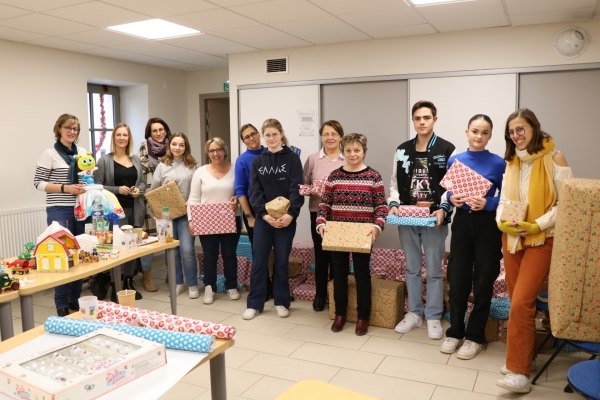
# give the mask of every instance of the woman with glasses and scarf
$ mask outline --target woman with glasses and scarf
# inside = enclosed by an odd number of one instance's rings
[[[166,122],[159,118],[155,117],[148,120],[145,130],[145,134],[146,142],[142,142],[139,151],[138,156],[141,162],[146,186],[146,191],[150,191],[154,172],[156,168],[166,154],[168,141],[171,135],[170,129]],[[144,289],[149,292],[154,292],[158,290],[152,278],[151,272],[153,259],[153,255],[151,254],[140,258],[144,279],[143,281]],[[146,217],[146,229],[149,231],[151,219]]]
[[[508,293],[511,300],[507,338],[506,365],[500,369],[506,376],[495,383],[499,386],[516,393],[528,393],[531,389],[529,378],[536,352],[536,330],[535,326],[536,300],[541,286],[549,274],[560,184],[563,179],[572,177],[572,172],[564,156],[555,149],[555,144],[551,136],[541,130],[541,125],[534,113],[528,109],[520,109],[511,114],[507,120],[505,130],[506,151],[504,159],[507,163],[496,218],[499,229],[503,232],[502,243]],[[499,221],[505,204],[509,201],[527,203],[527,214],[524,221]]]
[[[34,184],[37,190],[46,192],[47,225],[51,225],[54,220],[68,230],[75,236],[84,233],[85,221],[76,221],[74,210],[77,195],[85,192],[84,185],[80,183],[78,173],[80,172],[75,156],[80,155],[87,155],[86,149],[76,146],[80,131],[80,122],[76,116],[68,114],[63,114],[57,120],[54,126],[54,133],[55,141],[54,146],[45,150],[37,161]],[[69,310],[79,310],[78,302],[82,289],[82,280],[77,280],[54,288],[54,296],[57,315],[62,317],[69,314]]]

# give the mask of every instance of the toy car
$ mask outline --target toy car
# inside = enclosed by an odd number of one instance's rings
[[[28,273],[29,273],[30,269],[33,269],[34,265],[32,265],[31,261],[27,260],[15,260],[7,265],[8,268],[12,268],[12,274],[16,274],[17,272],[21,275]]]
[[[7,273],[0,273],[0,293],[2,293],[3,289],[9,288],[13,290],[18,290],[20,285],[18,279],[11,278]]]

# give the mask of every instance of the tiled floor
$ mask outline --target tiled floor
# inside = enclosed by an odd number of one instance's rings
[[[274,399],[296,382],[306,379],[316,379],[382,399],[439,400],[483,400],[503,398],[541,399],[546,400],[579,398],[577,394],[563,393],[568,367],[588,357],[579,353],[562,353],[551,365],[529,395],[514,395],[496,386],[495,381],[502,377],[498,369],[505,363],[505,343],[491,342],[475,359],[467,361],[458,360],[455,355],[447,355],[438,351],[441,341],[428,339],[426,328],[417,329],[403,335],[388,329],[370,327],[367,335],[361,337],[354,335],[354,324],[349,323],[341,333],[331,333],[327,311],[314,313],[311,302],[298,300],[292,303],[290,317],[285,319],[278,318],[272,300],[267,303],[264,312],[251,321],[242,321],[241,314],[246,308],[246,292],[239,301],[231,301],[225,294],[216,294],[214,305],[202,305],[202,298],[190,300],[186,291],[178,297],[178,312],[184,316],[235,325],[238,331],[235,346],[226,352],[228,400],[249,399],[263,400]],[[190,373],[160,399],[166,400],[210,399],[209,365],[205,364]],[[156,259],[154,272],[155,282],[160,283],[158,292],[144,292],[140,275],[134,279],[144,298],[136,302],[136,306],[170,313],[168,288],[164,281],[166,274],[163,260]],[[36,325],[42,324],[47,316],[55,314],[52,290],[34,296],[35,317]],[[13,305],[15,335],[21,332],[20,307],[17,300]],[[551,351],[547,350],[538,356],[539,367],[550,357]]]

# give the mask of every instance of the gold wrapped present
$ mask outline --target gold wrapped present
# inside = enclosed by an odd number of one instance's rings
[[[600,180],[580,179],[569,178],[562,181],[560,191],[549,277],[549,308],[553,335],[558,338],[594,342],[600,342],[600,278],[600,207]]]
[[[278,219],[285,215],[289,209],[290,205],[290,201],[284,197],[280,196],[265,204],[266,212],[273,218]]]
[[[372,236],[370,235],[373,225],[368,223],[356,223],[344,222],[330,221],[326,223],[326,231],[323,239],[322,246],[323,250],[349,252],[370,253],[372,244]]]
[[[168,207],[171,214],[171,218],[175,219],[187,214],[186,202],[183,197],[176,181],[171,181],[166,184],[150,191],[145,193],[144,195],[156,218],[161,218],[164,205]]]
[[[301,274],[302,267],[303,261],[301,258],[295,257],[289,257],[288,266],[288,278],[293,278]],[[273,277],[274,255],[274,253],[272,249],[269,257],[268,266],[269,276]]]
[[[498,319],[489,316],[485,328],[485,337],[487,343],[491,342],[498,341],[499,321]],[[470,314],[468,314],[466,318],[466,325],[468,325]]]
[[[369,325],[387,328],[394,328],[404,315],[403,307],[404,297],[404,282],[390,281],[382,279],[371,279],[371,308]],[[348,304],[346,318],[347,322],[356,322],[358,317],[357,312],[357,299],[356,284],[354,276],[349,276],[348,285]],[[333,293],[334,286],[331,280],[328,287],[329,303],[329,315],[330,319],[335,319],[335,303]]]
[[[504,205],[500,219],[502,221],[511,222],[515,221],[517,222],[526,220],[528,204],[509,200]]]

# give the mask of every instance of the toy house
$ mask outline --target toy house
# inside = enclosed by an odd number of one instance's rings
[[[69,269],[79,263],[79,254],[80,247],[75,237],[66,231],[62,230],[48,236],[39,242],[35,248],[35,255],[38,271],[49,272],[62,272],[69,271]]]

